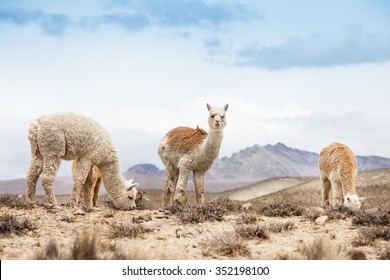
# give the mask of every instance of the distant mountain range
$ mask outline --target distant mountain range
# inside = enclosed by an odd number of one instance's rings
[[[259,181],[271,178],[284,177],[315,176],[319,176],[318,162],[319,154],[288,147],[280,142],[279,144],[262,146],[256,145],[244,149],[232,154],[232,157],[224,157],[216,160],[207,175],[208,181],[237,181],[250,182]],[[359,171],[365,171],[377,169],[390,168],[390,158],[374,156],[357,156]],[[132,167],[127,171],[149,176],[158,177],[164,177],[164,171],[151,164],[141,164]]]
[[[263,146],[256,145],[244,149],[232,154],[232,157],[225,157],[217,159],[207,174],[207,192],[213,192],[224,191],[244,186],[267,179],[281,177],[319,176],[318,162],[319,154],[288,147],[280,142],[276,144]],[[164,182],[165,171],[158,168],[155,165],[146,163],[147,164],[138,164],[129,168],[124,174],[125,178],[132,178],[139,183],[141,189],[162,189]],[[374,156],[357,156],[359,171],[390,168],[390,158]],[[15,180],[0,181],[0,193],[19,193],[23,194],[27,191],[24,179],[17,179]],[[55,194],[63,194],[70,193],[72,184],[72,178],[68,177],[56,178]],[[43,194],[42,186],[41,188],[38,183],[37,194]],[[188,189],[193,190],[193,186],[190,179]]]

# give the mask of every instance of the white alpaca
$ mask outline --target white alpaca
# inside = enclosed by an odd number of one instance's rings
[[[228,108],[228,103],[223,107],[211,107],[208,103],[209,116],[208,120],[209,126],[209,133],[199,128],[195,129],[187,127],[177,127],[168,132],[160,143],[158,151],[160,157],[166,168],[166,176],[162,196],[162,205],[166,206],[174,202],[174,201],[183,204],[187,202],[187,197],[185,191],[189,174],[193,170],[193,179],[195,188],[197,203],[204,204],[205,182],[205,178],[206,172],[212,165],[214,161],[218,156],[223,136],[223,131],[226,124],[225,114]]]
[[[74,187],[72,191],[70,202],[71,207],[76,207],[81,189],[93,165],[98,167],[102,175],[104,185],[115,206],[122,210],[135,209],[135,201],[137,192],[136,188],[137,184],[125,180],[121,173],[117,153],[109,134],[105,129],[92,119],[75,113],[59,113],[47,115],[41,117],[31,124],[28,137],[30,141],[32,158],[29,170],[26,179],[28,187],[28,197],[31,202],[35,204],[36,181],[42,172],[42,183],[49,205],[58,208],[58,205],[53,190],[53,183],[62,159],[69,160],[78,160],[77,168],[74,174]]]
[[[333,203],[332,206],[334,209],[338,209],[342,206],[354,210],[360,209],[361,205],[360,200],[356,194],[355,187],[355,180],[357,173],[357,162],[356,157],[354,154],[346,145],[338,143],[333,143],[321,150],[319,161],[320,176],[322,185],[322,201],[323,207],[329,207],[329,193],[332,188]]]
[[[93,207],[96,208],[99,197],[99,192],[102,179],[101,174],[97,166],[93,165],[90,171],[87,176],[86,180],[83,185],[80,195],[83,199],[85,207],[89,208]],[[77,168],[77,160],[73,160],[72,165],[72,173],[73,177],[75,176]]]

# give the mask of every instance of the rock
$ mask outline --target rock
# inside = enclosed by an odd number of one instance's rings
[[[152,221],[148,221],[141,224],[143,228],[144,228],[146,232],[150,232],[156,230],[160,228],[161,224],[159,221],[153,220]]]
[[[83,210],[79,209],[77,209],[74,213],[74,215],[85,215],[86,214]]]
[[[241,208],[241,209],[246,211],[254,209],[253,208],[253,207],[251,203],[246,203],[242,205]]]
[[[133,222],[140,223],[138,222],[145,221],[151,221],[153,218],[152,213],[153,215],[152,211],[146,210],[147,211],[142,211],[144,212],[138,214],[133,217]]]
[[[315,221],[316,224],[320,225],[324,225],[329,218],[327,215],[323,215],[323,216],[318,217]]]

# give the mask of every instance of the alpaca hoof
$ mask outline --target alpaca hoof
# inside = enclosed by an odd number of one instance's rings
[[[60,206],[49,203],[45,203],[44,206],[45,208],[50,209],[57,210],[61,210],[62,208]]]

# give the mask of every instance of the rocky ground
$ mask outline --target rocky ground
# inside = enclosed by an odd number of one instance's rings
[[[356,213],[325,210],[318,207],[303,207],[299,205],[282,202],[253,205],[234,202],[226,198],[210,199],[204,207],[189,206],[164,209],[140,209],[132,211],[118,211],[108,202],[100,203],[100,210],[86,213],[63,206],[61,210],[47,209],[41,206],[30,208],[23,197],[7,195],[0,197],[0,259],[7,259],[390,259],[390,214],[388,210],[375,208],[363,210]],[[141,204],[139,208],[149,208]]]

